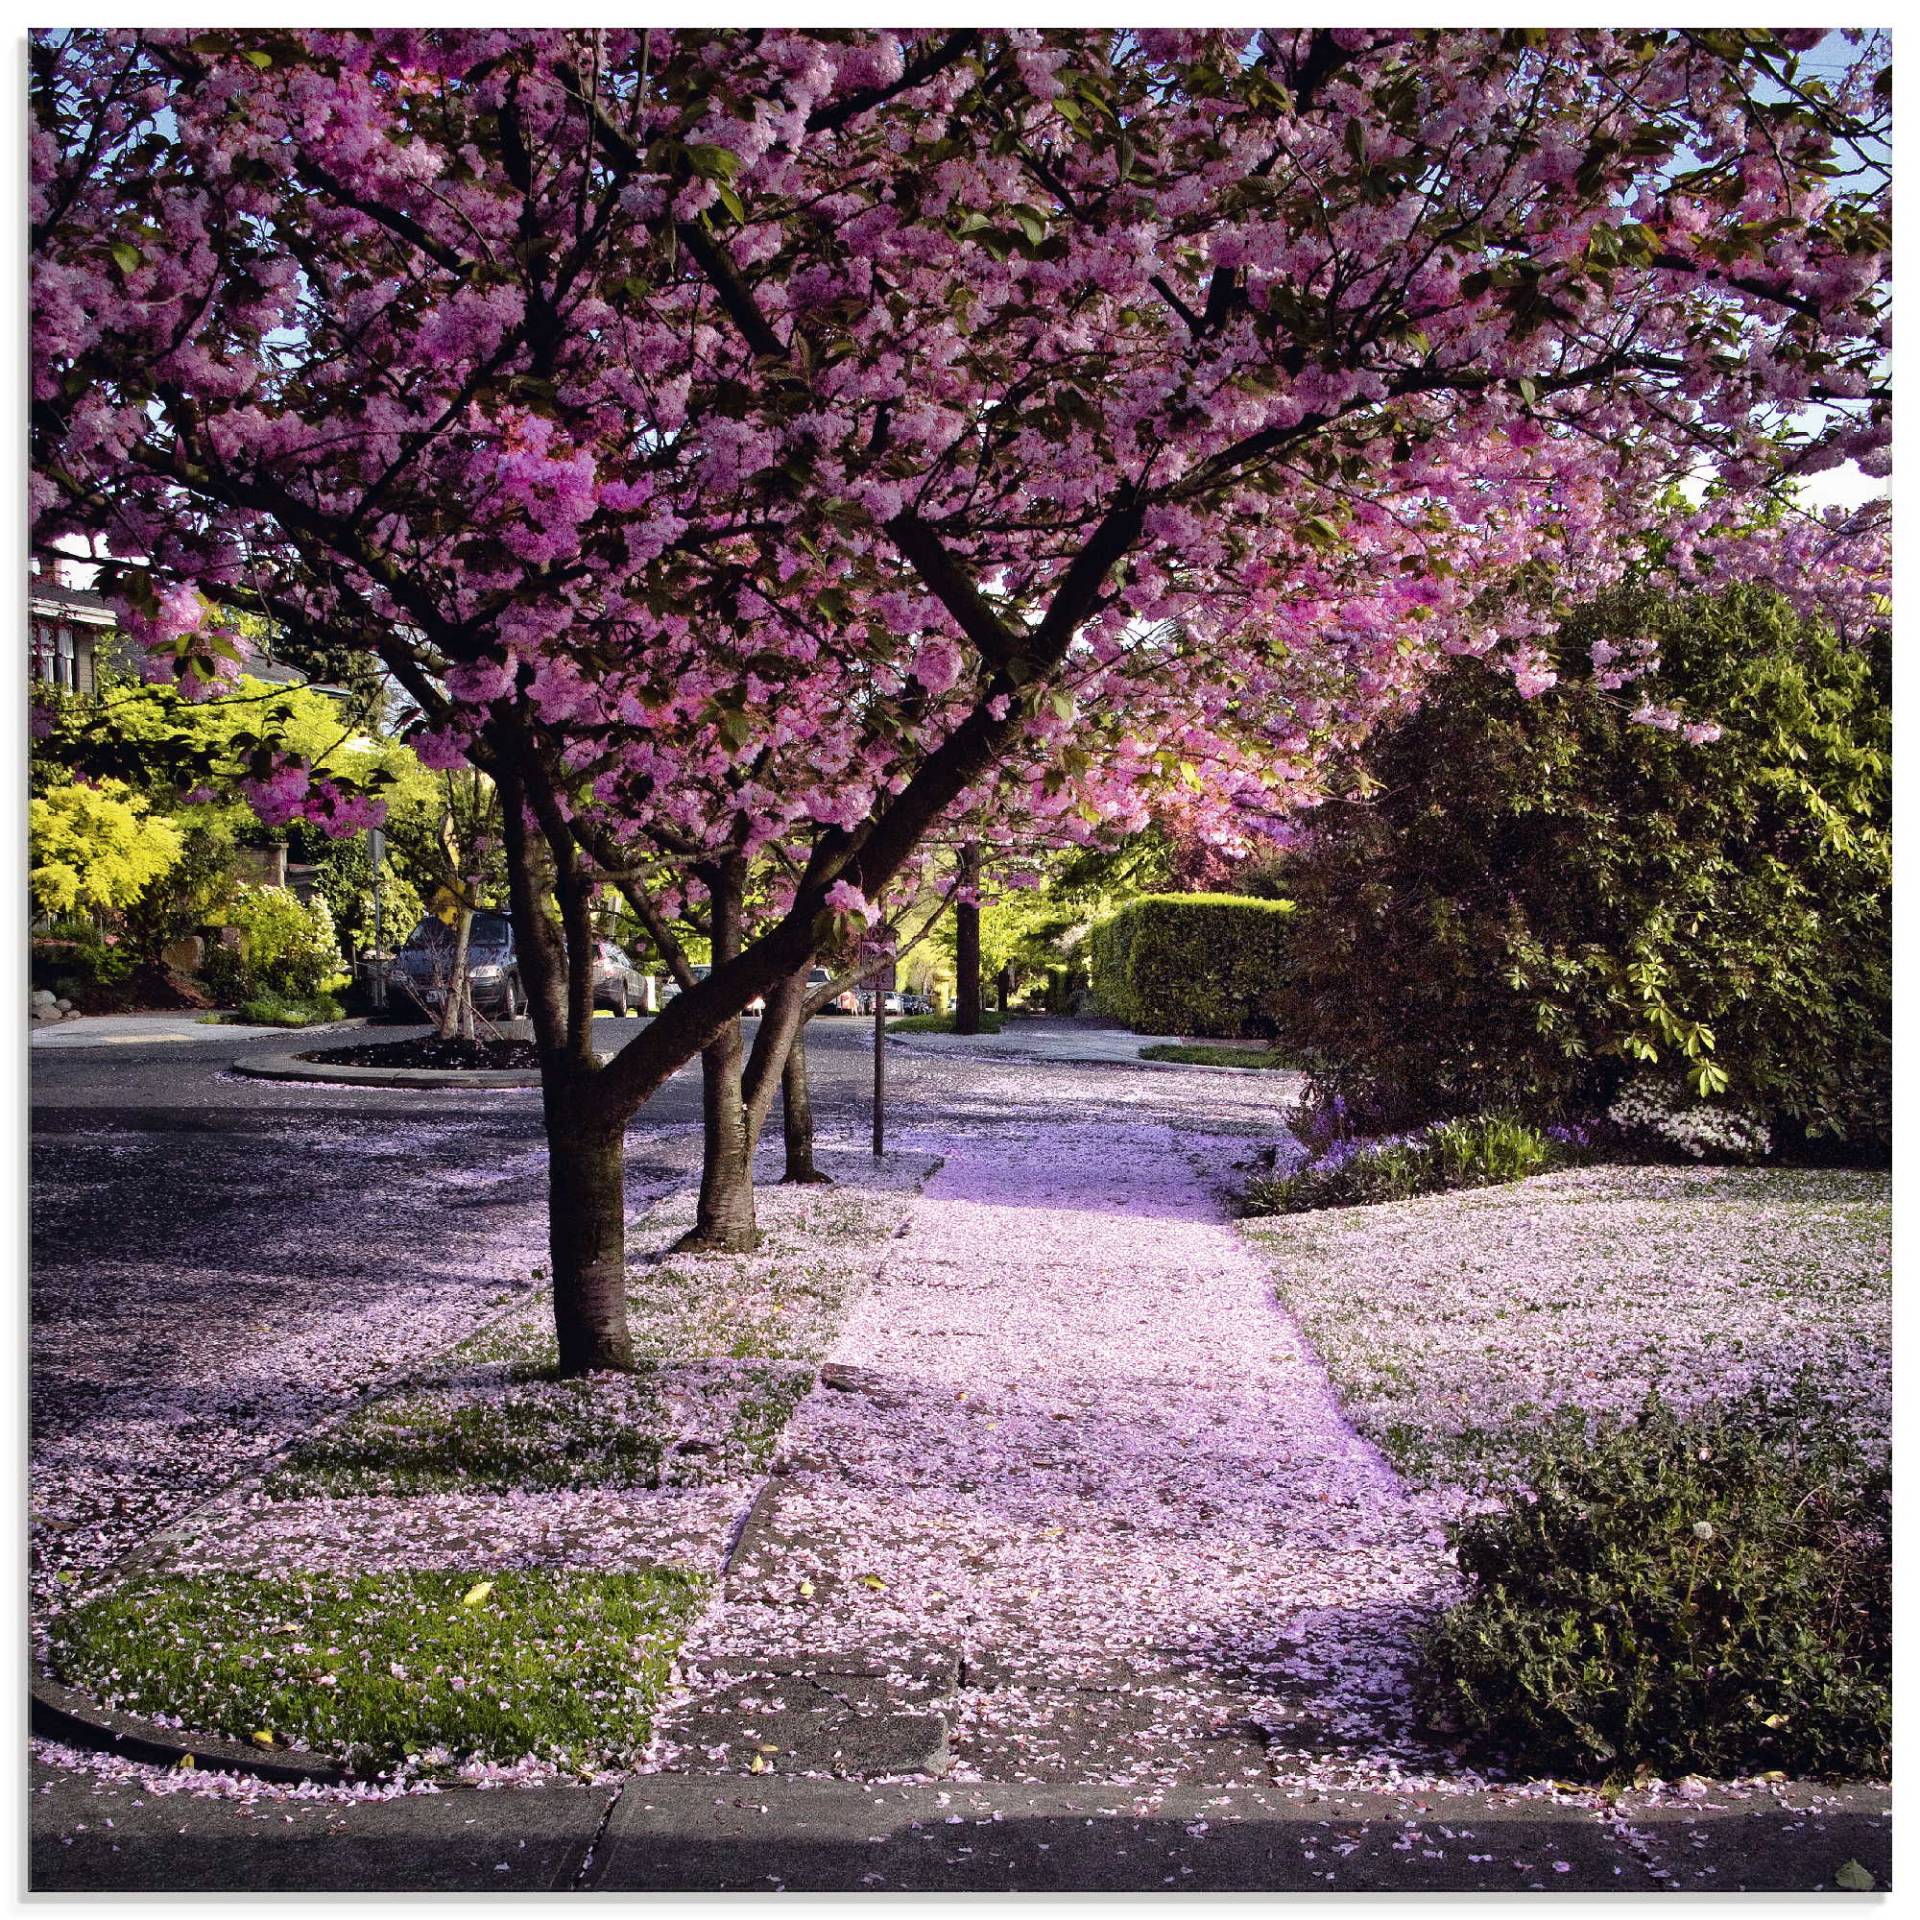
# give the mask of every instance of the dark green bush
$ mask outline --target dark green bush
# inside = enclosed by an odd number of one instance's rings
[[[1288,962],[1290,902],[1228,895],[1143,895],[1095,927],[1090,938],[1093,988],[1103,1009],[1136,1031],[1215,1037],[1269,1037],[1277,1031],[1277,1015]]]
[[[63,994],[117,986],[128,979],[139,964],[139,951],[128,939],[104,933],[85,919],[57,922],[49,937],[34,942],[32,961],[34,985],[48,987]]]
[[[1515,1181],[1552,1165],[1553,1149],[1538,1130],[1505,1117],[1485,1116],[1436,1124],[1407,1135],[1368,1142],[1338,1141],[1293,1173],[1251,1180],[1242,1196],[1244,1209],[1250,1215],[1270,1215],[1399,1200],[1429,1193]]]
[[[1280,870],[1297,907],[1283,1025],[1329,1098],[1335,1092],[1375,1131],[1451,1113],[1508,1109],[1543,1119],[1598,1115],[1628,1077],[1648,1072],[1768,1120],[1781,1144],[1840,1139],[1866,1149],[1886,1141],[1890,1006],[1890,724],[1883,635],[1847,641],[1757,586],[1701,596],[1625,589],[1573,615],[1547,646],[1559,684],[1529,700],[1501,668],[1467,658],[1440,675],[1416,709],[1375,736],[1362,753],[1368,803],[1321,809],[1307,842]],[[1643,661],[1657,649],[1658,666],[1618,686],[1607,683]]]
[[[1468,1594],[1427,1635],[1423,1684],[1432,1716],[1499,1750],[1513,1767],[1625,1777],[1634,1773],[1736,1775],[1765,1771],[1885,1777],[1890,1761],[1890,1498],[1885,1468],[1867,1466],[1811,1380],[1780,1396],[1758,1388],[1745,1399],[1686,1416],[1651,1395],[1636,1418],[1597,1424],[1569,1411],[1547,1427],[1514,1492],[1498,1510],[1458,1525],[1454,1539]]]

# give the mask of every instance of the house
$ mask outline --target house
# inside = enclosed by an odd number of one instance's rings
[[[98,692],[100,665],[126,666],[125,651],[117,633],[113,614],[102,595],[67,584],[59,569],[49,572],[35,564],[28,582],[28,598],[31,677],[36,682],[87,695]]]

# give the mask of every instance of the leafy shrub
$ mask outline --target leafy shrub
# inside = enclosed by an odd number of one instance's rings
[[[342,1003],[331,995],[301,996],[285,996],[269,989],[255,994],[243,1001],[236,1013],[241,1024],[301,1028],[339,1020],[343,1015]]]
[[[1372,1141],[1338,1140],[1291,1173],[1250,1181],[1241,1199],[1245,1212],[1254,1215],[1282,1214],[1400,1200],[1434,1192],[1511,1182],[1546,1169],[1554,1160],[1554,1147],[1534,1128],[1508,1117],[1482,1117],[1438,1123],[1405,1135]]]
[[[1324,809],[1283,874],[1298,907],[1283,1026],[1323,1080],[1377,1131],[1459,1111],[1512,1110],[1545,1119],[1603,1113],[1628,1077],[1648,1072],[1771,1121],[1777,1137],[1884,1142],[1890,1005],[1890,726],[1882,635],[1851,643],[1756,586],[1688,597],[1627,588],[1571,617],[1547,645],[1559,683],[1528,700],[1500,667],[1463,659],[1436,679],[1416,710],[1375,736],[1363,753],[1367,804]]]
[[[317,893],[327,903],[337,934],[356,952],[372,946],[374,918],[374,876],[367,836],[359,834],[327,844],[317,863],[314,877]],[[380,917],[382,941],[390,950],[400,945],[427,910],[419,891],[387,863],[380,878]]]
[[[131,906],[181,858],[181,836],[169,822],[149,816],[146,803],[123,782],[107,779],[93,785],[71,780],[29,800],[29,885],[32,904],[42,914],[119,914]]]
[[[1094,927],[1090,940],[1093,985],[1103,1009],[1136,1031],[1230,1038],[1272,1035],[1276,1031],[1280,996],[1289,963],[1289,902],[1213,894],[1142,896]]]
[[[1808,1378],[1782,1397],[1757,1389],[1745,1399],[1686,1416],[1651,1395],[1636,1418],[1597,1425],[1570,1411],[1548,1426],[1524,1472],[1524,1487],[1497,1510],[1455,1527],[1455,1546],[1468,1593],[1428,1634],[1423,1684],[1436,1717],[1502,1749],[1512,1763],[1548,1771],[1728,1775],[1767,1770],[1885,1777],[1890,1757],[1890,1497],[1886,1470],[1868,1466]]]
[[[236,892],[234,809],[207,805],[191,807],[170,818],[181,838],[181,855],[179,861],[149,887],[126,917],[127,932],[145,958],[156,961],[165,945],[222,922]]]
[[[238,948],[216,947],[208,956],[205,976],[209,988],[217,997],[243,1003],[261,991],[293,999],[311,999],[342,969],[331,914],[322,898],[304,904],[289,889],[243,885],[237,892],[230,921],[242,934]]]
[[[85,920],[56,922],[52,937],[33,942],[32,970],[35,986],[46,986],[59,993],[116,986],[126,981],[138,966],[138,953],[129,942],[115,934],[105,933]]]

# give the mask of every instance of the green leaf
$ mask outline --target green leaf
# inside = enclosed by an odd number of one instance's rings
[[[1843,1890],[1854,1891],[1873,1891],[1877,1884],[1874,1875],[1855,1859],[1850,1858],[1839,1868],[1834,1877],[1835,1885]]]
[[[694,144],[687,149],[689,161],[693,171],[698,177],[729,182],[737,175],[741,165],[740,157],[730,149],[714,144]]]
[[[115,241],[110,248],[111,257],[124,274],[130,274],[143,263],[144,256],[140,249],[126,241]]]
[[[272,66],[272,56],[263,50],[253,49],[245,52],[243,57],[258,70],[265,71]]]

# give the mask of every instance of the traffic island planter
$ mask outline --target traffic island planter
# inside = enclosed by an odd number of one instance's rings
[[[501,1070],[413,1069],[390,1067],[356,1067],[309,1061],[293,1051],[262,1056],[242,1056],[231,1061],[232,1070],[246,1077],[297,1083],[378,1088],[450,1089],[455,1088],[504,1089],[537,1088],[541,1081],[537,1069]]]

